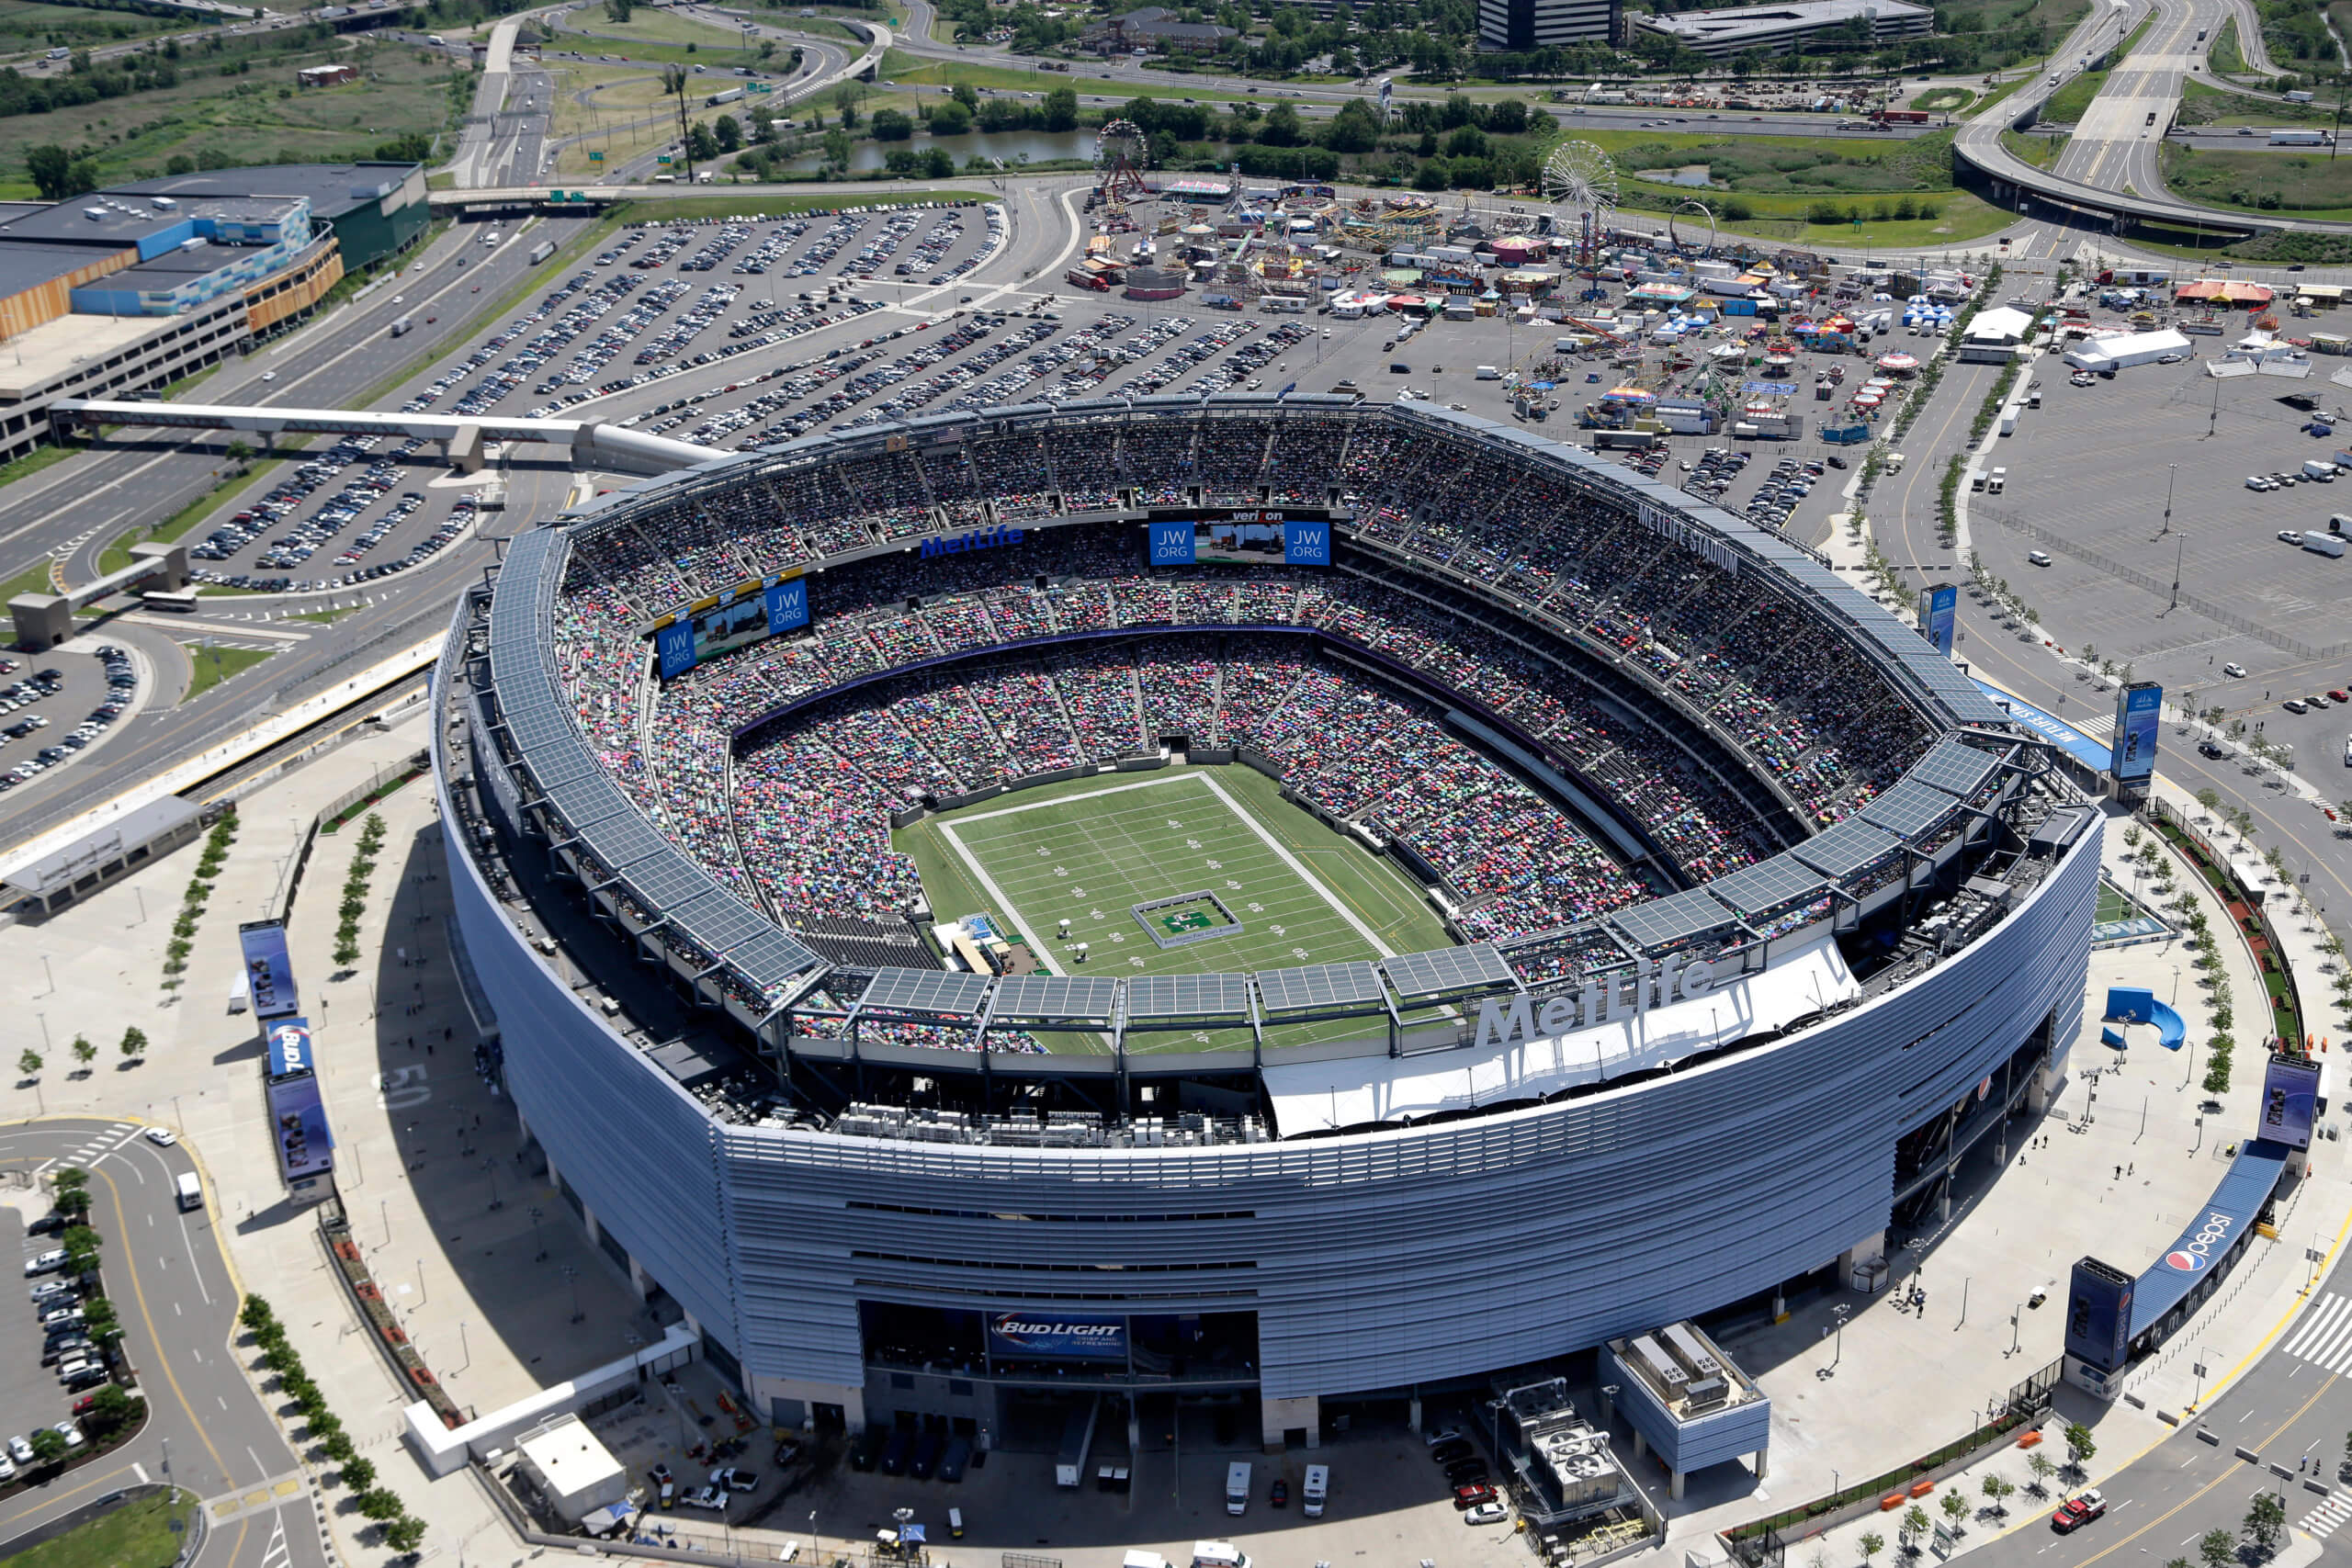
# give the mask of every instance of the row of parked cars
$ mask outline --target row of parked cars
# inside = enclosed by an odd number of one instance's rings
[[[117,645],[104,644],[96,649],[108,685],[107,695],[76,728],[0,775],[0,791],[7,790],[67,760],[75,751],[89,746],[126,710],[136,694],[137,677],[128,654]],[[11,692],[28,685],[34,689],[34,696],[0,701],[0,713],[14,711],[11,702],[20,705],[62,690],[63,673],[52,669],[40,671]],[[32,715],[6,727],[5,734],[20,739],[50,725],[46,716]]]
[[[1464,1512],[1466,1522],[1476,1525],[1503,1522],[1509,1516],[1509,1509],[1492,1482],[1486,1460],[1477,1454],[1467,1437],[1457,1427],[1442,1427],[1424,1436],[1431,1459],[1442,1468],[1456,1508]]]
[[[75,1418],[90,1410],[94,1396],[89,1393],[112,1378],[105,1354],[87,1333],[81,1280],[62,1276],[69,1258],[64,1249],[51,1247],[26,1258],[24,1275],[32,1281],[28,1292],[43,1339],[42,1364],[52,1368],[65,1389],[84,1393],[73,1411]],[[13,1478],[19,1467],[34,1462],[34,1448],[23,1435],[7,1439],[6,1460],[0,1460],[0,1482]],[[54,1425],[67,1450],[80,1447],[85,1439],[74,1418]],[[59,1235],[66,1226],[62,1215],[53,1213],[34,1221],[30,1228],[34,1235]]]

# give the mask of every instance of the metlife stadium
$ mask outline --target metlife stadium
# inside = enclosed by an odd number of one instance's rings
[[[2050,1092],[2079,1023],[2101,827],[2047,750],[1923,640],[1793,544],[1578,450],[1465,414],[1324,398],[1234,396],[1024,406],[816,437],[653,480],[520,535],[459,613],[437,681],[436,760],[461,937],[501,1025],[508,1085],[564,1196],[633,1281],[684,1311],[763,1414],[854,1426],[910,1415],[1002,1430],[1023,1402],[1105,1392],[1149,1417],[1172,1399],[1250,1404],[1270,1439],[1306,1433],[1351,1403],[1463,1383],[1808,1282],[1879,1280],[1890,1229],[1935,1212],[1962,1155]],[[1176,754],[1280,778],[1285,798],[1407,864],[1457,941],[1451,948],[1244,974],[968,973],[935,956],[922,890],[889,843],[891,823],[1090,773],[1147,775]]]

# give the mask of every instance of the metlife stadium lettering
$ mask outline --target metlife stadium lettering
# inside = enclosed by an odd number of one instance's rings
[[[1010,547],[1021,543],[1025,536],[1027,530],[1001,525],[989,529],[978,530],[959,536],[925,538],[919,553],[922,558],[987,548]]]
[[[1634,970],[1585,982],[1577,995],[1562,994],[1544,1000],[1539,1015],[1531,998],[1521,996],[1507,1005],[1492,998],[1480,1003],[1475,1048],[1511,1047],[1532,1039],[1549,1037],[1621,1019],[1638,1017],[1653,1006],[1700,999],[1717,988],[1713,965],[1705,960],[1688,961],[1678,953],[1655,965],[1646,958],[1636,959]]]

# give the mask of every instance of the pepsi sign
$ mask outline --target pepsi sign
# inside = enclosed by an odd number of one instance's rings
[[[2211,1210],[2198,1229],[2183,1237],[2180,1245],[2165,1255],[2164,1263],[2167,1267],[2185,1273],[2199,1273],[2210,1267],[2217,1253],[2223,1250],[2234,1223],[2233,1216],[2220,1210]]]
[[[989,1315],[988,1332],[990,1351],[993,1355],[1051,1359],[1126,1360],[1126,1323],[1123,1317],[1035,1312],[1001,1312]]]
[[[1193,525],[1188,521],[1155,522],[1148,524],[1148,565],[1192,565],[1196,560]]]
[[[1294,521],[1285,519],[1283,524],[1284,564],[1295,566],[1329,566],[1331,562],[1331,531],[1329,523],[1321,521]]]

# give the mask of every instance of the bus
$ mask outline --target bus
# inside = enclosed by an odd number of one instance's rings
[[[197,610],[198,597],[197,589],[187,588],[179,590],[142,590],[141,594],[142,606],[146,608],[192,614]]]

